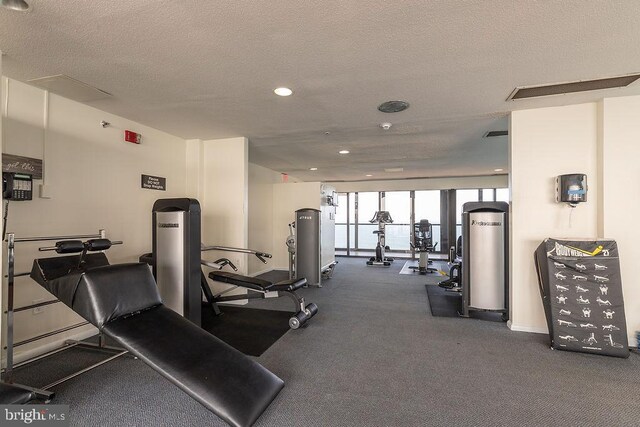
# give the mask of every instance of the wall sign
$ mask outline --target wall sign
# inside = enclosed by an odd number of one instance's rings
[[[2,156],[2,171],[7,172],[28,174],[32,175],[32,179],[42,179],[42,160],[33,158],[3,153]]]
[[[156,190],[166,191],[166,178],[162,177],[153,176],[141,174],[141,188],[151,189]]]

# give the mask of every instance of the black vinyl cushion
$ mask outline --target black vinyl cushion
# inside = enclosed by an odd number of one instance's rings
[[[72,308],[73,300],[82,275],[86,271],[98,267],[110,265],[104,253],[86,254],[82,268],[78,270],[78,265],[80,261],[80,255],[44,258],[34,260],[30,276],[34,280],[55,296],[66,305]]]
[[[294,291],[308,284],[306,278],[302,278],[300,279],[294,279],[282,281],[278,282],[271,286],[269,290],[278,291],[290,291],[288,292]]]
[[[5,383],[0,383],[0,404],[6,405],[15,404],[23,404],[29,402],[35,398],[35,393],[29,390],[26,390],[20,387]]]
[[[36,260],[31,274],[34,279],[84,318],[117,341],[135,355],[232,426],[251,426],[284,386],[284,382],[259,364],[163,305],[148,264],[139,263],[99,266],[59,277],[56,275],[74,262],[69,259],[61,261]],[[52,272],[46,267],[55,267]]]
[[[73,301],[72,309],[93,324],[100,328],[107,323],[120,317],[134,313],[162,304],[161,298],[153,276],[148,265],[141,263],[128,263],[94,268],[84,273],[81,278]]]
[[[118,341],[126,348],[232,426],[248,426],[254,423],[283,387],[285,383],[275,375],[243,354],[164,306],[158,306],[131,317],[120,318],[105,325],[103,331]]]
[[[259,279],[229,272],[223,271],[213,271],[209,273],[209,278],[221,282],[236,285],[238,286],[261,291],[268,291],[271,286],[273,286],[273,283],[266,280]]]
[[[287,280],[275,283],[270,282],[266,280],[241,275],[225,271],[213,271],[209,273],[209,278],[221,282],[261,291],[293,291],[307,284],[307,280],[304,278]]]

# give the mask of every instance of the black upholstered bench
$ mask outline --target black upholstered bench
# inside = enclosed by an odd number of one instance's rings
[[[88,255],[85,269],[76,269],[78,257],[62,257],[34,260],[31,277],[101,331],[112,338],[170,381],[232,426],[251,426],[277,395],[284,385],[282,380],[259,364],[163,305],[155,282],[148,265],[140,263],[112,265],[105,265],[106,259],[103,254],[95,254],[95,258]]]
[[[226,296],[215,296],[210,293],[206,284],[202,284],[205,296],[210,304],[215,307],[213,311],[220,312],[216,305],[218,302],[225,302],[256,298],[262,298],[286,296],[293,300],[296,308],[296,312],[289,320],[289,325],[292,329],[296,329],[302,326],[318,312],[318,308],[316,304],[312,303],[306,304],[304,298],[294,292],[307,284],[306,278],[286,280],[274,283],[266,280],[241,275],[225,271],[213,271],[208,274],[210,279],[237,287],[245,288],[255,292],[255,294]]]

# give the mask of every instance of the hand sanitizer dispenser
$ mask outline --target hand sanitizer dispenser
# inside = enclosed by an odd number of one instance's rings
[[[560,203],[568,203],[571,207],[575,207],[579,203],[587,201],[587,176],[584,174],[564,174],[566,175],[561,175],[556,178],[556,201]]]

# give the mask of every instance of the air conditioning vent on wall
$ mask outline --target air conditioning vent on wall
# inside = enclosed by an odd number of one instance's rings
[[[538,97],[589,91],[615,88],[626,87],[640,78],[639,73],[622,76],[591,80],[578,81],[547,85],[533,86],[528,87],[524,86],[516,88],[506,100],[513,100]]]
[[[112,94],[65,75],[54,75],[30,80],[26,81],[30,84],[40,88],[51,92],[66,98],[80,102],[87,102],[110,98]]]
[[[486,132],[483,136],[483,138],[487,138],[504,136],[508,136],[508,131],[506,130],[501,130],[497,131],[490,131]]]

